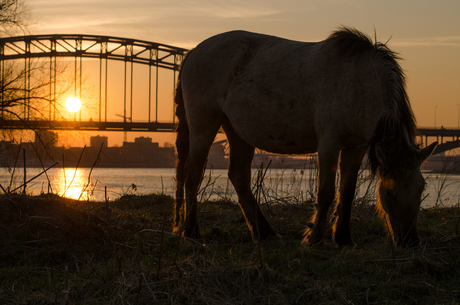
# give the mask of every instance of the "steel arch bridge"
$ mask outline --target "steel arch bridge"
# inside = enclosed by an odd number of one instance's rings
[[[176,76],[187,49],[146,41],[124,38],[106,36],[86,35],[32,35],[15,37],[0,38],[0,64],[2,83],[2,90],[6,61],[24,60],[25,73],[23,82],[24,94],[24,108],[22,116],[15,119],[4,118],[3,107],[3,89],[1,94],[2,104],[0,123],[0,129],[13,129],[86,130],[141,131],[173,131],[175,127],[175,115],[168,123],[158,116],[159,69],[173,70],[173,77],[169,80],[175,89]],[[62,120],[56,117],[56,60],[60,57],[66,57],[75,58],[75,67],[74,71],[75,93],[79,82],[81,96],[82,58],[99,59],[99,98],[98,113],[95,119],[85,121],[79,120]],[[49,59],[49,95],[48,118],[38,120],[30,117],[30,99],[27,95],[31,84],[30,76],[31,62],[33,58]],[[123,115],[116,115],[124,118],[121,122],[107,117],[107,109],[113,106],[107,98],[107,92],[108,66],[111,61],[119,61],[124,62],[123,75],[124,96],[123,103]],[[148,121],[133,119],[133,91],[134,64],[148,65],[149,80],[148,91]],[[171,112],[175,106],[171,98]],[[155,110],[153,118],[150,112]]]

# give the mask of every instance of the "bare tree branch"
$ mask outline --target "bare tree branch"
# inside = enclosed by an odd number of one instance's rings
[[[29,7],[25,0],[0,0],[0,36],[11,36],[13,32],[21,31],[25,33],[27,28],[29,25],[31,15]]]

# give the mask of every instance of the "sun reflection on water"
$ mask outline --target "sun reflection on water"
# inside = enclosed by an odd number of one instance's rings
[[[90,186],[88,186],[88,181],[89,169],[84,169],[66,168],[59,171],[54,177],[53,185],[60,196],[72,199],[81,200],[87,200],[91,199],[92,195],[90,191]]]

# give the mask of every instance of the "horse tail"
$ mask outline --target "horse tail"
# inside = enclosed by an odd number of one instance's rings
[[[176,140],[177,161],[176,162],[176,197],[174,211],[174,226],[173,228],[175,232],[179,231],[179,227],[181,222],[181,216],[183,211],[184,199],[185,171],[185,164],[189,150],[189,129],[185,111],[181,80],[181,73],[179,73],[178,81],[175,94],[176,114],[178,120],[178,124],[176,128],[177,135]],[[183,60],[182,66],[184,65],[185,59]]]

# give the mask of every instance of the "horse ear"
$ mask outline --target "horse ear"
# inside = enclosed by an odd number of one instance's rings
[[[384,150],[381,146],[380,144],[376,144],[375,149],[375,154],[378,161],[380,165],[382,165],[386,163],[386,155]]]
[[[419,159],[421,165],[428,157],[430,157],[438,144],[438,142],[435,142],[420,150],[419,155]]]

